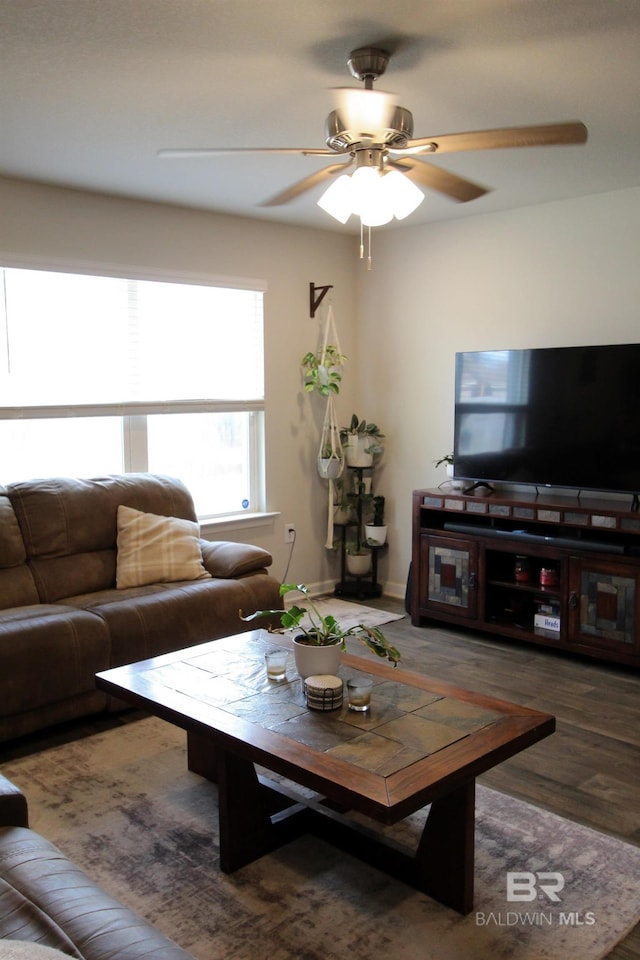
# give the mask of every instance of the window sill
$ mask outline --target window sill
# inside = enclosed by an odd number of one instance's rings
[[[272,526],[275,519],[280,514],[275,512],[265,512],[263,513],[245,513],[212,519],[202,518],[200,522],[201,536],[206,539],[220,539],[222,534],[226,534],[236,530]]]

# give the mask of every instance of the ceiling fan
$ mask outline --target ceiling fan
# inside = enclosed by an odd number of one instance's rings
[[[295,183],[263,202],[260,206],[276,206],[288,203],[307,191],[355,167],[355,171],[366,169],[385,179],[388,174],[395,171],[411,181],[415,181],[458,202],[469,202],[487,193],[490,189],[424,161],[424,156],[463,151],[575,144],[587,142],[587,128],[580,121],[487,130],[413,138],[413,118],[410,110],[396,104],[394,95],[373,90],[373,84],[386,70],[391,55],[378,47],[364,47],[352,51],[348,63],[352,76],[364,83],[364,88],[338,88],[338,106],[327,117],[325,126],[326,148],[202,148],[164,149],[157,151],[160,157],[197,157],[247,153],[286,154],[328,157],[347,157],[346,161],[327,166]],[[344,223],[352,211],[350,207],[344,218],[328,210]]]

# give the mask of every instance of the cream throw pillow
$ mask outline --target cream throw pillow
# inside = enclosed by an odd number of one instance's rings
[[[116,585],[118,589],[155,583],[211,578],[204,567],[199,539],[199,524],[185,519],[153,515],[120,504],[117,515],[117,550]]]

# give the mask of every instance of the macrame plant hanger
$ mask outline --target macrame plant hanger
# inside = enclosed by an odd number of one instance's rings
[[[327,396],[326,407],[317,460],[320,477],[329,481],[327,535],[325,545],[326,549],[333,549],[334,529],[335,480],[342,475],[344,464],[344,458],[334,399],[334,393],[330,392]],[[335,356],[328,355],[328,347],[333,346],[338,357],[342,357],[333,308],[330,303],[328,310],[324,333],[320,363],[321,375],[324,369],[326,376],[339,365],[335,363]]]

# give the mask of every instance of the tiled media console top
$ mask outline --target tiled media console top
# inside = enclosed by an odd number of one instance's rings
[[[446,493],[438,490],[415,491],[423,507],[447,512],[480,515],[490,518],[500,518],[605,530],[618,530],[630,533],[640,534],[640,513],[630,510],[621,502],[559,498],[552,500],[531,496],[528,502],[526,495],[516,495],[512,498],[498,500],[494,495],[475,497],[462,494],[458,495]]]

